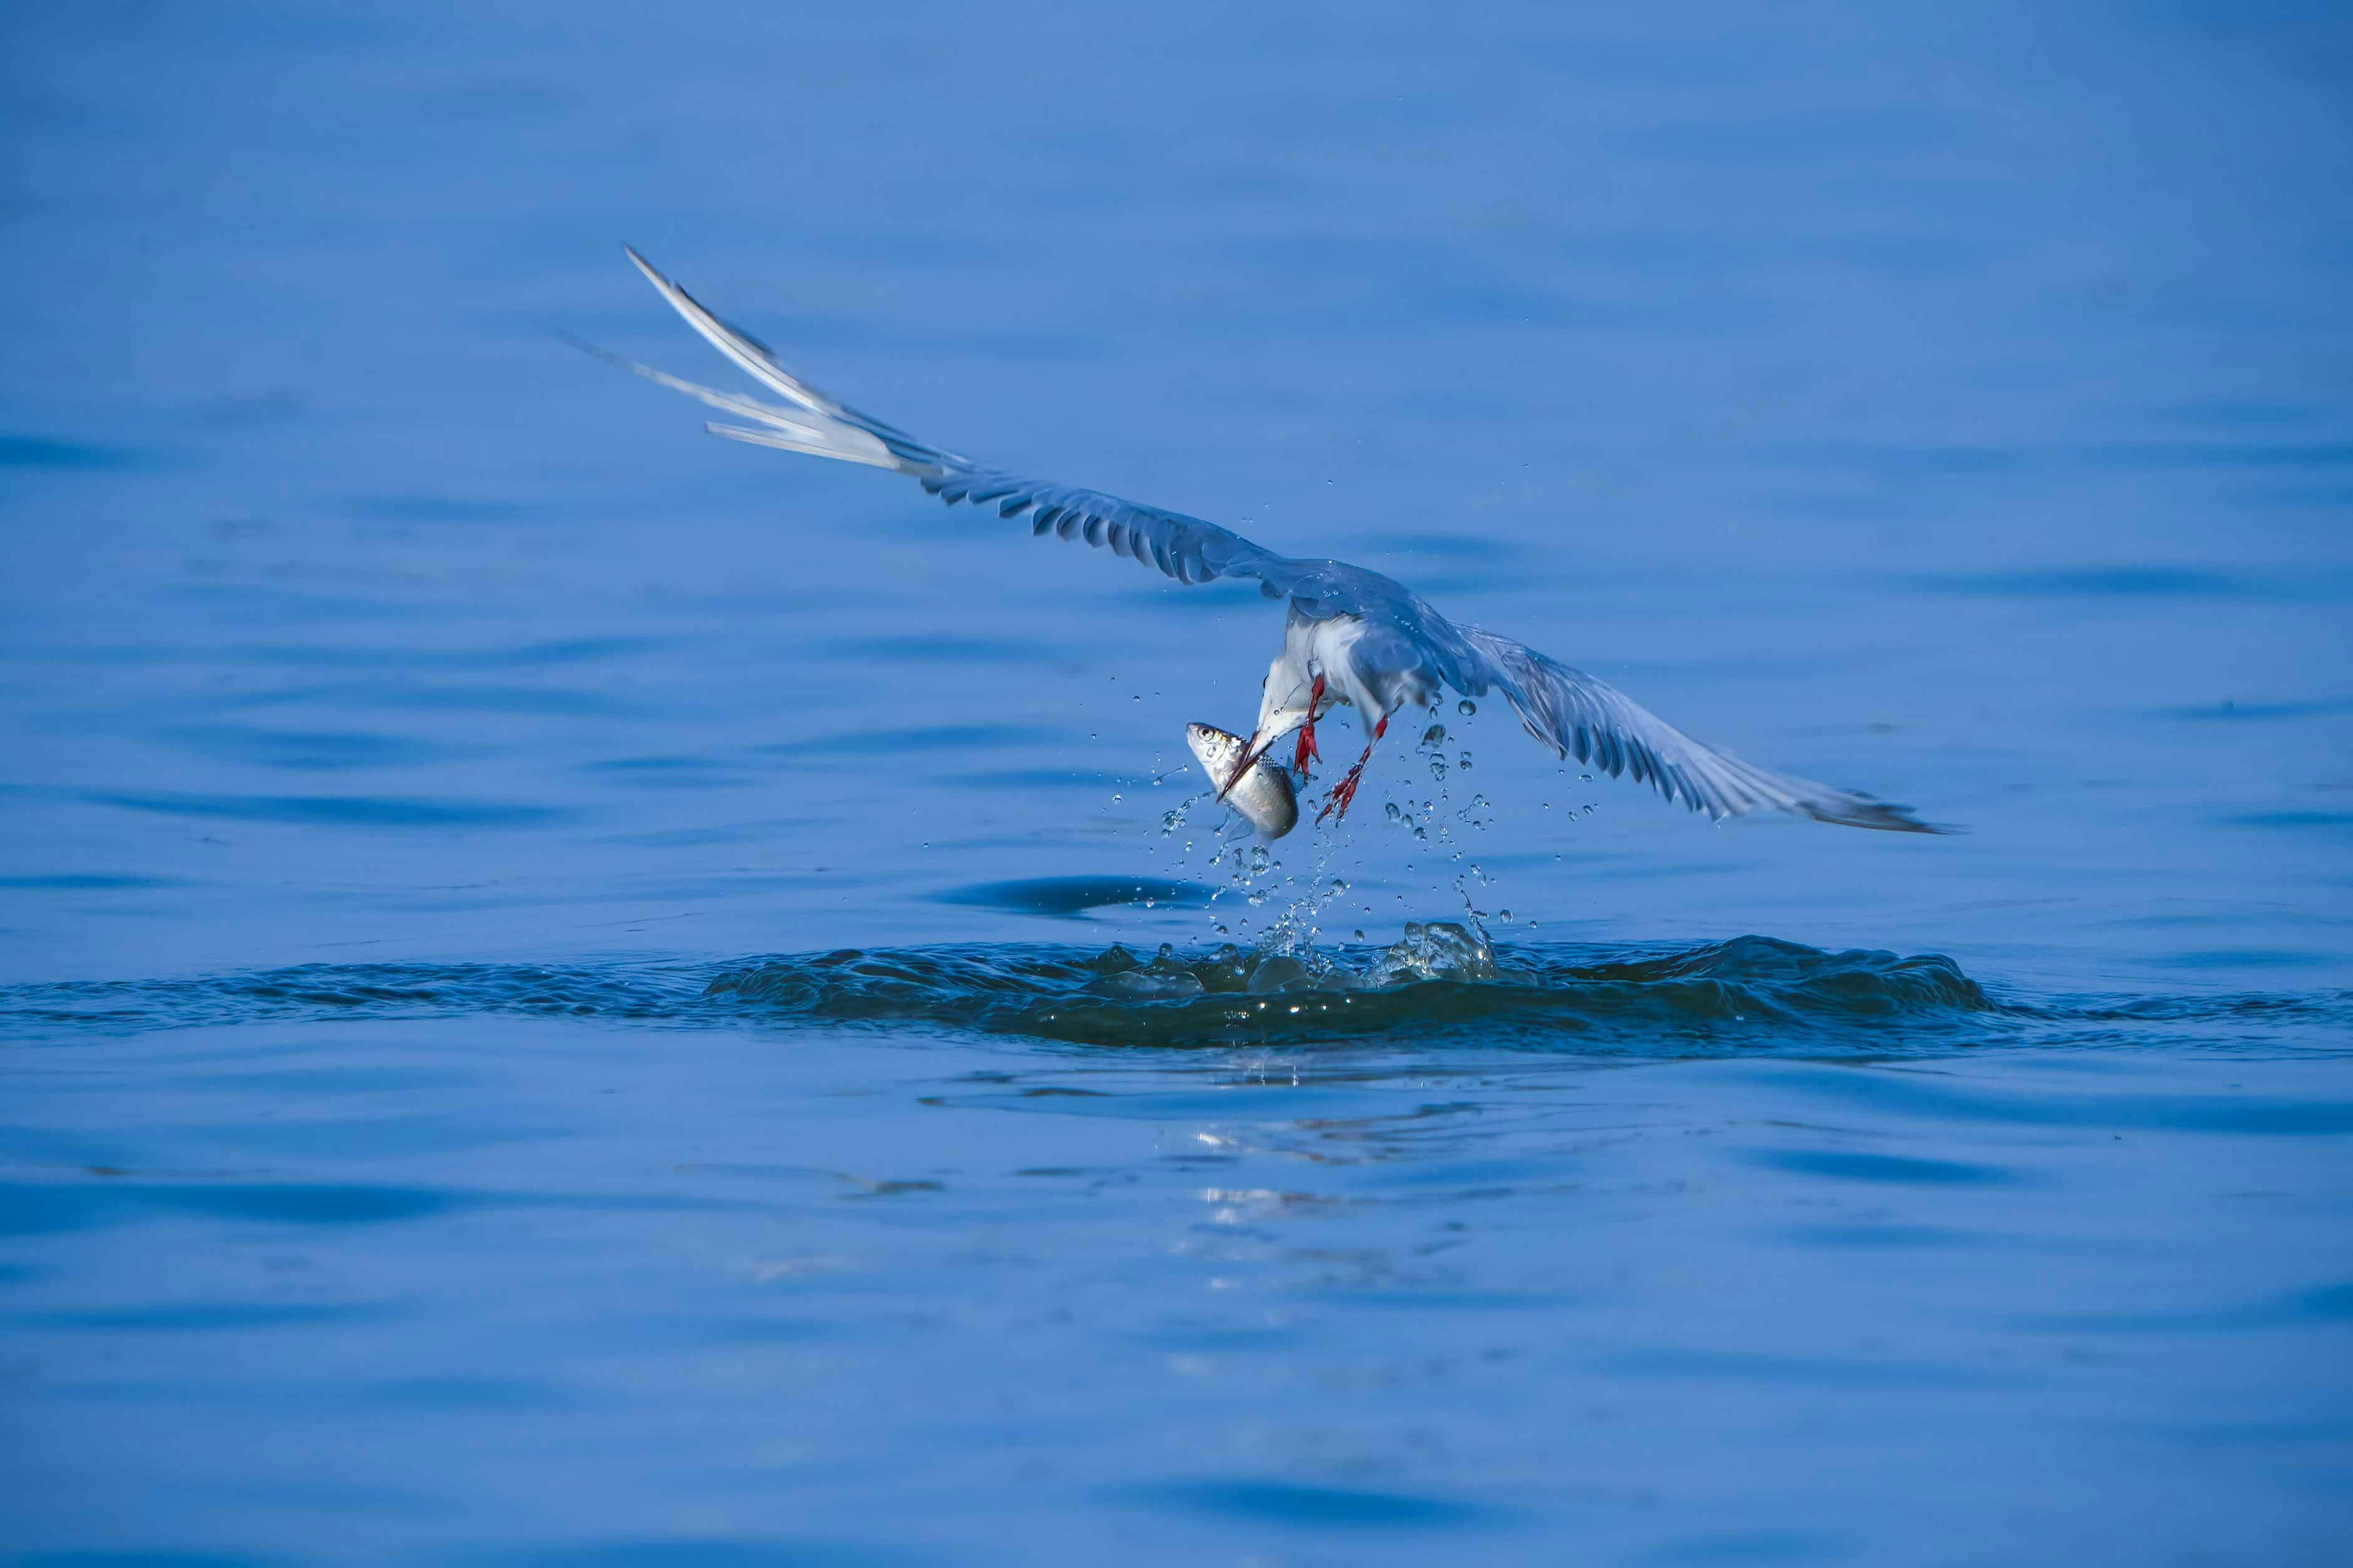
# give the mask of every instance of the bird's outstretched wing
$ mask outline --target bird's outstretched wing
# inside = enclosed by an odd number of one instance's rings
[[[1418,604],[1419,630],[1451,686],[1475,696],[1490,689],[1502,690],[1531,735],[1563,757],[1571,755],[1616,777],[1625,773],[1716,821],[1760,811],[1776,811],[1842,826],[1916,833],[1948,831],[1918,821],[1905,808],[1820,783],[1765,770],[1691,738],[1607,683],[1510,639],[1475,627],[1457,625]]]
[[[1103,546],[1189,584],[1227,577],[1256,579],[1269,597],[1282,597],[1314,571],[1314,563],[1289,561],[1217,524],[1087,489],[1026,479],[934,446],[835,400],[791,374],[757,340],[723,321],[630,248],[629,258],[689,325],[752,378],[788,400],[789,407],[712,390],[583,345],[650,380],[754,423],[750,426],[710,423],[711,433],[748,443],[875,467],[910,475],[945,501],[992,505],[1004,519],[1027,515],[1033,532]]]
[[[1187,584],[1229,577],[1257,580],[1267,596],[1292,599],[1293,613],[1313,619],[1351,615],[1395,627],[1398,655],[1474,698],[1500,689],[1538,742],[1617,776],[1627,773],[1716,820],[1768,809],[1860,827],[1934,834],[1903,807],[1754,766],[1688,737],[1606,683],[1504,637],[1450,621],[1391,578],[1342,563],[1283,558],[1217,524],[1090,489],[1029,479],[931,445],[829,397],[788,372],[759,341],[718,319],[632,249],[629,258],[690,326],[752,378],[786,400],[788,407],[708,388],[583,345],[658,384],[750,421],[750,425],[709,424],[711,432],[744,442],[875,467],[912,476],[944,501],[992,505],[1006,519],[1028,515],[1033,532],[1103,545]]]

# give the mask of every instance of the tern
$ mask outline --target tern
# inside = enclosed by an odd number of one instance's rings
[[[945,503],[993,506],[1002,519],[1028,518],[1033,535],[1085,541],[1190,585],[1228,578],[1256,581],[1264,597],[1287,603],[1282,647],[1270,665],[1256,724],[1219,795],[1221,800],[1272,745],[1295,733],[1292,768],[1303,775],[1319,755],[1315,726],[1337,705],[1354,709],[1366,734],[1364,750],[1326,796],[1317,820],[1345,817],[1376,746],[1400,709],[1433,707],[1447,688],[1472,700],[1500,691],[1531,736],[1556,754],[1645,784],[1717,822],[1755,813],[1779,813],[1851,827],[1936,834],[1902,805],[1751,764],[1683,733],[1611,686],[1510,638],[1449,618],[1394,578],[1339,560],[1283,557],[1216,523],[1094,490],[1021,477],[936,447],[837,401],[786,370],[764,343],[715,316],[631,247],[626,254],[670,306],[710,344],[786,405],[711,389],[582,343],[598,356],[750,424],[707,423],[710,433],[743,442],[910,475]]]

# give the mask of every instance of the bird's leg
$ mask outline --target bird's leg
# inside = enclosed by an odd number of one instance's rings
[[[1293,770],[1304,777],[1310,761],[1321,759],[1314,735],[1315,710],[1324,690],[1324,677],[1319,673],[1314,679],[1307,708],[1307,719],[1299,731],[1294,754]]]
[[[1332,789],[1317,819],[1319,826],[1328,816],[1336,821],[1343,820],[1354,798],[1364,770],[1369,761],[1374,746],[1385,733],[1387,720],[1385,715],[1375,726],[1372,736],[1356,761],[1339,783]]]

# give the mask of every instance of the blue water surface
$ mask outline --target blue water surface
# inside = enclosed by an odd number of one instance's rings
[[[2337,1563],[2353,1523],[2353,29],[2334,6],[648,7],[16,5],[3,17],[0,373],[0,1555],[21,1563]],[[1182,725],[1248,727],[1281,615],[1242,584],[1188,588],[871,471],[709,440],[699,409],[574,352],[562,333],[734,386],[624,262],[627,240],[843,397],[955,450],[1220,520],[1288,553],[1344,555],[1598,675],[1745,757],[1910,803],[1954,837],[1704,821],[1530,745],[1501,705],[1414,717],[1382,747],[1345,826],[1303,826],[1258,866],[1198,798]]]

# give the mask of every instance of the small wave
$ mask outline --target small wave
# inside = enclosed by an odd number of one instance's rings
[[[2119,1045],[2163,1038],[2227,1044],[2295,1039],[2303,1027],[2344,1021],[2346,997],[2231,996],[2156,1002],[2123,998],[2039,1004],[1992,997],[1947,957],[1863,950],[1831,952],[1756,935],[1691,947],[1491,943],[1472,929],[1436,921],[1386,947],[1134,952],[1058,944],[996,944],[851,950],[717,963],[310,965],[199,979],[34,984],[0,988],[0,1036],[56,1040],[201,1026],[346,1017],[563,1016],[686,1026],[805,1025],[1006,1034],[1100,1047],[1218,1047],[1450,1040],[1636,1056],[1920,1054],[2007,1043]]]
[[[1179,953],[1167,945],[1147,960],[1119,947],[1093,953],[997,948],[840,953],[769,962],[713,977],[704,998],[784,1015],[849,1022],[908,1021],[1019,1034],[1083,1044],[1175,1047],[1303,1043],[1346,1038],[1470,1034],[1486,1041],[1586,1036],[1596,1044],[1810,1034],[1900,1019],[1934,1023],[1996,1011],[1993,1002],[1947,958],[1862,952],[1833,953],[1757,936],[1673,952],[1494,947],[1462,926],[1412,924],[1391,948]]]

